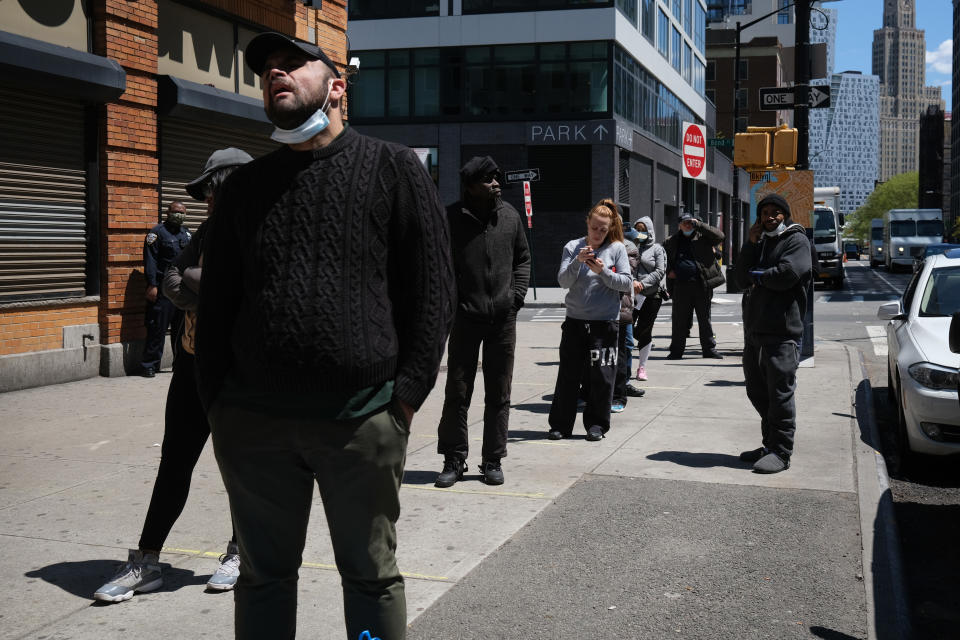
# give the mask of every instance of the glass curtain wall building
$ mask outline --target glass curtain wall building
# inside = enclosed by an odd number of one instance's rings
[[[561,244],[583,232],[583,214],[599,198],[614,197],[630,220],[646,214],[655,220],[661,237],[675,229],[679,212],[685,207],[714,222],[730,198],[730,163],[715,169],[713,149],[707,149],[708,181],[682,180],[681,122],[705,123],[712,132],[714,113],[704,94],[707,3],[703,0],[466,0],[389,2],[353,0],[348,4],[351,55],[360,59],[360,72],[350,80],[348,103],[350,123],[360,131],[414,147],[436,179],[443,199],[447,204],[460,198],[459,167],[473,155],[491,155],[505,171],[539,168],[540,180],[532,185],[534,265],[541,285],[553,287]],[[506,186],[503,197],[523,213],[523,196],[519,186]]]

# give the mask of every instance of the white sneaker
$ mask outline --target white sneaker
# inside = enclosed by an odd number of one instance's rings
[[[233,590],[239,577],[240,561],[237,544],[233,543],[229,543],[226,554],[221,555],[220,560],[220,565],[216,571],[210,578],[206,584],[207,589],[222,591]]]
[[[115,576],[95,592],[94,599],[107,602],[119,602],[131,599],[135,592],[148,592],[159,588],[163,583],[158,555],[131,549],[128,554],[128,561],[120,568]]]

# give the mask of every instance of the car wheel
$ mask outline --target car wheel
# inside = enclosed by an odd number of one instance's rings
[[[843,288],[843,284],[844,280],[842,277],[834,280],[834,288],[837,290],[842,290]]]
[[[887,368],[887,399],[890,405],[892,406],[896,400],[897,395],[895,389],[893,382],[894,380],[893,376],[891,372],[892,370],[890,364],[889,358],[888,357]]]

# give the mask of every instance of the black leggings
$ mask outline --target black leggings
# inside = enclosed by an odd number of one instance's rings
[[[636,349],[642,349],[652,342],[652,333],[657,316],[662,304],[662,300],[655,295],[645,298],[639,310],[635,310],[634,315],[634,338]]]
[[[194,356],[181,348],[174,362],[173,373],[168,391],[165,413],[165,428],[160,462],[150,503],[145,520],[139,544],[141,550],[160,551],[173,525],[183,510],[188,496],[192,473],[210,433],[209,425],[198,394],[195,373]],[[230,542],[236,542],[235,532]]]

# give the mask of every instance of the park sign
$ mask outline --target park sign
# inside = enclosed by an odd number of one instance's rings
[[[692,123],[682,122],[682,177],[706,181],[706,134],[704,126]]]

